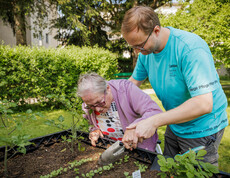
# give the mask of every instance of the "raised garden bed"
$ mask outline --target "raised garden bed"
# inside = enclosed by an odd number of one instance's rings
[[[82,135],[84,139],[81,141],[82,147],[84,147],[86,151],[80,151],[77,149],[72,153],[66,143],[61,142],[61,136],[67,136],[68,138],[69,133],[68,131],[60,132],[37,138],[29,140],[35,144],[27,146],[27,154],[23,155],[19,153],[8,161],[8,177],[21,177],[19,178],[27,177],[31,177],[36,178],[42,176],[54,174],[60,174],[56,177],[81,177],[89,175],[90,171],[95,170],[99,170],[101,166],[97,164],[100,154],[103,153],[106,148],[111,145],[115,141],[108,139],[100,139],[97,147],[92,147],[88,138],[88,133],[78,132],[78,135]],[[140,149],[135,149],[133,152],[128,151],[129,158],[127,157],[121,161],[118,161],[112,165],[112,168],[107,168],[111,170],[103,170],[95,173],[93,177],[126,177],[125,174],[132,176],[132,173],[141,168],[146,170],[141,173],[141,177],[145,178],[154,177],[160,177],[156,174],[160,172],[156,170],[150,170],[152,164],[156,155],[155,153]],[[0,150],[0,177],[4,177],[3,167],[3,163],[4,147],[1,147]],[[221,172],[220,174],[213,176],[216,177],[229,177],[228,173]],[[9,153],[9,157],[10,155],[13,153]],[[128,161],[125,160],[128,158]]]
[[[100,166],[96,163],[101,153],[110,145],[115,141],[108,139],[100,139],[97,147],[92,147],[88,138],[88,133],[81,132],[77,133],[85,138],[81,141],[82,147],[85,147],[85,151],[80,151],[76,148],[73,154],[68,147],[67,143],[61,143],[61,136],[69,136],[69,131],[60,132],[42,137],[37,138],[29,140],[35,144],[27,146],[27,154],[18,154],[12,158],[8,162],[8,177],[31,177],[35,178],[49,174],[53,171],[62,168],[68,168],[68,171],[59,175],[58,177],[75,177],[77,176],[82,177],[82,174],[87,174],[92,170],[97,170]],[[128,152],[129,157],[127,162],[122,161],[122,163],[113,164],[114,167],[111,170],[103,171],[102,174],[97,174],[93,177],[125,177],[124,173],[128,172],[130,177],[134,171],[139,169],[137,164],[148,167],[145,172],[141,173],[142,177],[157,177],[156,175],[159,171],[150,171],[151,164],[156,155],[151,152],[147,152],[141,149],[137,149],[132,152]],[[70,164],[77,160],[89,159],[93,159],[86,162],[78,167],[74,167],[73,169],[69,169]],[[3,163],[4,147],[0,147],[0,157],[1,161],[0,170],[0,177],[4,177],[3,168]],[[79,169],[78,175],[75,168]],[[8,156],[12,156],[10,152]]]

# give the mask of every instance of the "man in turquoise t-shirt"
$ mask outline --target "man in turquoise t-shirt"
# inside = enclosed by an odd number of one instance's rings
[[[148,77],[150,82],[158,97],[161,100],[166,112],[155,115],[143,121],[126,128],[136,128],[136,136],[139,137],[132,141],[135,148],[138,139],[140,140],[151,137],[155,132],[158,127],[168,125],[165,134],[165,145],[164,154],[170,156],[174,156],[179,153],[183,153],[193,148],[200,146],[205,146],[207,153],[204,160],[218,166],[218,147],[224,132],[224,128],[228,125],[227,112],[226,114],[227,100],[220,84],[218,75],[215,68],[213,59],[209,48],[205,41],[195,34],[170,27],[161,27],[158,17],[151,8],[138,6],[131,9],[126,13],[122,24],[122,34],[126,41],[133,47],[136,52],[140,52],[136,66],[132,75],[129,80],[139,86]]]

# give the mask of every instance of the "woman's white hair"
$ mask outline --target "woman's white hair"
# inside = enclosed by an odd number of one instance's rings
[[[104,93],[107,87],[107,83],[105,79],[96,73],[94,72],[90,72],[92,73],[81,74],[79,78],[78,83],[77,95],[80,97],[84,96],[85,95],[90,92],[95,93]]]

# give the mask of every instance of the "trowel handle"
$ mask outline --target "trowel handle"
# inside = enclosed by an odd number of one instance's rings
[[[205,149],[205,146],[200,146],[190,149],[197,153],[200,149],[201,150]],[[182,154],[181,156],[189,152],[191,150],[188,150],[188,151]]]

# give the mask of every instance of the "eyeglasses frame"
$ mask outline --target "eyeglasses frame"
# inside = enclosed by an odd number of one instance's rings
[[[142,46],[143,47],[131,46],[131,47],[135,49],[141,50],[142,51],[146,51],[146,49],[144,49],[144,47],[148,40],[154,30],[156,26],[151,30],[151,31],[147,38]]]
[[[106,89],[104,92],[104,100],[101,102],[97,104],[89,106],[87,105],[83,108],[88,109],[90,109],[98,107],[102,107],[106,105],[106,100],[105,102],[106,97],[105,99],[106,93]]]

